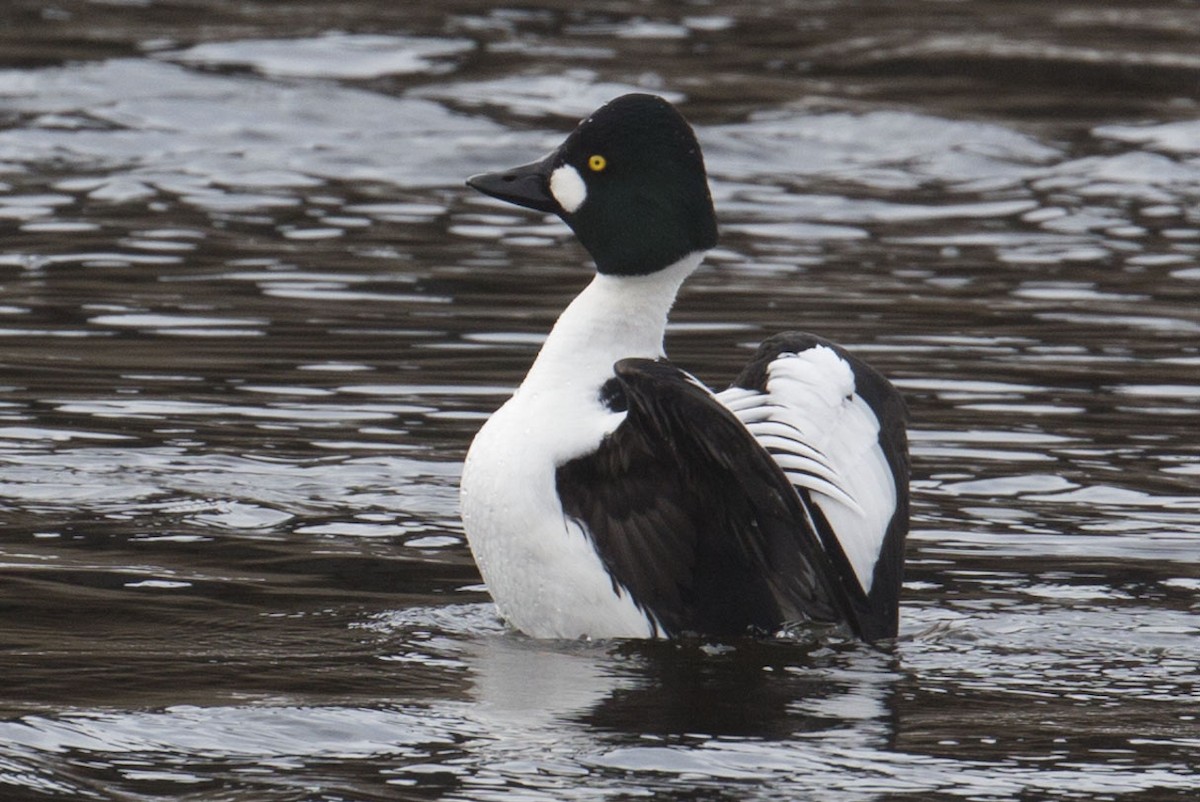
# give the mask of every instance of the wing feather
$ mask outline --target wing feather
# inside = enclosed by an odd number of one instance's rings
[[[908,462],[904,404],[898,392],[882,376],[838,346],[812,335],[790,332],[767,339],[733,386],[717,395],[784,471],[805,508],[806,520],[817,533],[855,604],[868,639],[895,635],[905,539],[908,527]]]
[[[848,621],[859,632],[853,608],[837,581],[838,574],[789,479],[734,415],[691,376],[665,362],[634,359],[618,362],[615,369],[627,402],[626,418],[592,454],[569,461],[558,468],[557,484],[565,515],[586,530],[617,589],[628,593],[666,634],[694,631],[709,634],[739,634],[751,629],[772,632],[789,620]]]

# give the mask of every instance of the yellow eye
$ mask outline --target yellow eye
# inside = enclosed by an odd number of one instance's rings
[[[592,171],[597,172],[603,171],[607,165],[607,161],[604,156],[597,154],[589,157],[588,162],[588,166]]]

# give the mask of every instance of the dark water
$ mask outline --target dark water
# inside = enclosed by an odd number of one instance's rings
[[[0,21],[0,800],[831,800],[1193,800],[1200,760],[1200,446],[1200,8],[1188,2],[611,2],[504,7],[481,3],[8,0]],[[914,514],[901,641],[890,655],[849,643],[536,643],[504,631],[479,583],[457,520],[456,480],[471,434],[520,379],[548,326],[589,275],[564,226],[467,194],[464,176],[535,157],[598,103],[635,87],[668,94],[695,121],[708,158],[724,243],[683,291],[667,344],[676,360],[716,385],[730,380],[754,342],[781,328],[805,328],[856,347],[904,389],[913,414]]]

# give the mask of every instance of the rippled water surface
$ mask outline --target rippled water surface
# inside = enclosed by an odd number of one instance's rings
[[[0,18],[0,800],[409,800],[1193,800],[1200,763],[1200,210],[1200,9],[1188,2],[549,3],[508,8],[480,3],[9,0]],[[589,277],[583,254],[561,224],[467,193],[463,177],[536,157],[598,103],[637,88],[676,100],[699,129],[722,222],[723,243],[683,291],[667,341],[674,359],[717,386],[729,381],[758,339],[786,327],[812,330],[856,348],[902,387],[913,417],[914,513],[901,639],[889,653],[849,643],[537,643],[509,633],[497,619],[464,544],[455,496],[461,461],[473,432],[519,381],[556,314]]]

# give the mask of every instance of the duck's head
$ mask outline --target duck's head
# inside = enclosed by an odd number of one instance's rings
[[[599,272],[614,275],[645,275],[667,267],[689,254],[710,249],[717,243],[717,228],[701,150],[690,125],[670,103],[652,94],[628,94],[611,101],[581,122],[560,147],[541,160],[504,171],[473,176],[467,181],[468,185],[490,196],[538,211],[555,213],[567,223],[594,259]]]

